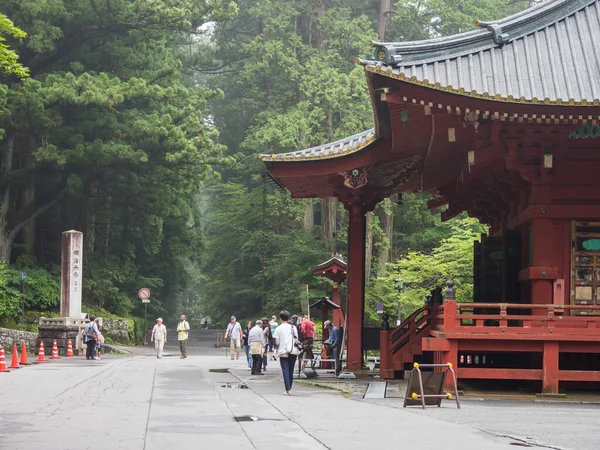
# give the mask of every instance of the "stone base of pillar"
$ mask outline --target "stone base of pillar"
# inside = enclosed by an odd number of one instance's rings
[[[39,332],[36,353],[40,345],[40,341],[44,341],[44,347],[46,355],[51,355],[52,351],[53,341],[56,340],[60,356],[65,356],[69,338],[72,342],[73,349],[75,354],[83,354],[79,351],[84,348],[81,342],[81,331],[85,325],[85,320],[81,318],[65,317],[50,318],[40,317],[38,325]]]

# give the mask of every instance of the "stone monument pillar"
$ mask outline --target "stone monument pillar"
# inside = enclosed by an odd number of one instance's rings
[[[83,251],[83,233],[75,230],[63,232],[62,238],[61,275],[61,294],[60,313],[62,317],[75,317],[79,318],[81,316],[82,294],[82,273]]]
[[[61,273],[61,296],[60,311],[61,317],[53,318],[39,318],[39,340],[43,340],[46,353],[51,352],[53,341],[56,340],[60,355],[64,356],[69,338],[75,351],[82,348],[80,333],[85,321],[81,316],[82,300],[83,233],[73,230],[62,232]]]

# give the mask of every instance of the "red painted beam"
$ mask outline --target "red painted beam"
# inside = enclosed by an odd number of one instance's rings
[[[475,368],[457,368],[459,378],[461,379],[465,378],[476,379],[504,379],[527,380],[542,380],[542,370],[534,369],[505,369]]]
[[[532,332],[533,329],[528,329],[527,334],[515,327],[514,332],[512,327],[498,327],[498,331],[485,333],[481,328],[495,328],[493,327],[456,327],[457,332],[446,332],[432,331],[431,336],[445,338],[451,340],[455,339],[462,340],[501,340],[524,341],[550,341],[583,342],[600,342],[600,335],[597,330],[572,330],[572,333],[552,333],[548,330],[561,330],[560,328],[548,329],[540,328],[536,330],[547,330],[544,332]],[[465,331],[469,328],[475,328],[474,332]],[[590,333],[584,333],[582,332],[594,331],[594,334]],[[504,334],[501,330],[505,330]]]
[[[458,346],[459,352],[491,352],[495,351],[510,352],[520,352],[541,353],[543,348],[543,342],[529,341],[464,341],[458,341]]]
[[[519,271],[518,276],[519,281],[538,280],[552,280],[556,279],[561,278],[559,271],[556,267],[529,267]]]
[[[592,382],[600,382],[600,371],[589,371],[567,370],[560,370],[558,373],[558,377],[560,381],[569,381]]]
[[[426,338],[428,337],[422,339],[422,347],[423,351],[451,351],[451,346],[450,342],[446,339],[440,338]]]

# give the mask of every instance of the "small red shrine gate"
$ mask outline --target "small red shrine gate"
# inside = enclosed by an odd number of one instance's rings
[[[411,43],[373,43],[375,59],[357,61],[364,66],[373,105],[375,128],[336,142],[301,151],[261,156],[269,171],[295,197],[337,197],[350,213],[349,236],[347,328],[348,369],[361,369],[364,313],[365,214],[384,198],[403,191],[429,192],[435,195],[428,205],[431,209],[448,205],[441,217],[446,221],[464,211],[490,226],[490,236],[475,248],[475,304],[462,304],[448,299],[442,307],[425,307],[390,334],[390,341],[381,344],[390,366],[381,368],[387,378],[402,370],[404,361],[429,350],[441,361],[460,362],[459,352],[477,352],[495,361],[491,368],[458,367],[458,378],[505,378],[542,380],[544,392],[558,392],[559,381],[600,381],[600,125],[600,0],[551,0],[501,21],[478,24],[481,29],[455,36]]]
[[[330,259],[323,263],[316,266],[312,269],[313,274],[327,278],[333,281],[332,292],[332,297],[331,302],[334,304],[326,309],[333,309],[332,322],[335,327],[345,327],[344,311],[341,305],[339,293],[341,283],[345,281],[347,276],[347,265],[340,254],[334,253]],[[327,320],[326,316],[324,314],[323,323]],[[328,304],[325,301],[323,305]]]

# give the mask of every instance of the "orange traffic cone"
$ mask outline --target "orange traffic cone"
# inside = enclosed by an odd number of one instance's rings
[[[4,347],[0,346],[0,372],[9,372],[11,371],[7,369],[6,365],[5,356]]]
[[[72,345],[72,342],[70,338],[68,341],[68,343],[66,357],[70,357],[74,356]]]
[[[34,362],[39,363],[44,363],[48,362],[45,358],[45,354],[44,345],[43,341],[40,341],[40,346],[39,348],[38,359]]]
[[[28,361],[27,357],[27,353],[26,344],[22,342],[21,359],[19,363],[21,366],[30,365],[31,365]]]
[[[60,355],[59,357],[58,352],[57,344],[56,340],[53,341],[52,356],[51,355],[50,359],[60,359]]]
[[[22,368],[19,364],[18,355],[17,346],[15,343],[13,346],[12,356],[12,360],[11,364],[10,369],[18,369]]]

